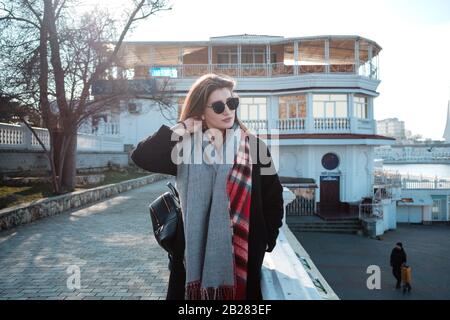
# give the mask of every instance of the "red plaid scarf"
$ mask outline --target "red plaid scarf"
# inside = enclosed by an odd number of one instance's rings
[[[235,296],[233,299],[238,300],[246,299],[248,251],[248,239],[250,219],[251,190],[252,178],[252,165],[250,157],[249,144],[249,137],[247,133],[242,130],[242,135],[239,149],[235,157],[234,165],[227,178],[227,193],[230,199],[229,206],[230,217],[233,225],[233,236],[232,238],[234,254]]]

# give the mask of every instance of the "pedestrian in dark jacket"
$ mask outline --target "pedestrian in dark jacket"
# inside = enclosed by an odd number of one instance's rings
[[[191,88],[185,100],[178,123],[170,128],[164,125],[155,133],[139,143],[130,156],[136,164],[146,170],[176,176],[176,182],[181,201],[183,226],[179,232],[179,255],[172,257],[167,299],[232,299],[262,299],[260,284],[262,263],[265,253],[273,251],[282,222],[283,214],[282,188],[267,146],[247,129],[237,117],[236,109],[239,105],[239,99],[233,91],[235,83],[231,78],[209,74],[198,79]],[[198,149],[202,152],[199,163],[196,157]]]
[[[406,264],[407,258],[406,253],[403,248],[402,242],[398,242],[394,248],[391,253],[390,262],[390,264],[393,270],[393,274],[397,281],[396,285],[396,289],[400,289],[401,285],[401,269],[404,264]]]

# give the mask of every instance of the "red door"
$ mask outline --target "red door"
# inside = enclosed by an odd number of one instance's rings
[[[335,213],[336,215],[339,214],[340,206],[340,181],[339,176],[320,176],[320,213],[326,213],[331,214]]]

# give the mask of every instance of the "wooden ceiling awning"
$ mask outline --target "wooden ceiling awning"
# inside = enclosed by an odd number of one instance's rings
[[[293,59],[294,51],[294,41],[298,41],[298,53],[299,63],[325,63],[325,41],[329,40],[329,63],[334,64],[342,64],[351,63],[356,59],[355,48],[355,44],[358,39],[359,43],[359,57],[360,63],[364,63],[368,61],[369,57],[369,48],[372,47],[372,57],[376,57],[381,50],[380,46],[370,40],[354,36],[328,36],[326,37],[313,37],[276,40],[272,43],[267,43],[270,47],[272,52],[287,56]],[[224,43],[217,43],[213,41],[205,42],[185,41],[187,42],[124,42],[119,58],[119,65],[125,68],[130,68],[135,66],[162,65],[176,65],[180,63],[181,59],[181,55],[191,55],[197,51],[203,50],[207,49],[208,45],[212,46],[213,52],[218,52],[220,48],[229,47],[236,47],[236,52],[239,41]],[[247,50],[252,47],[260,49],[266,47],[260,43],[242,43],[241,46]]]

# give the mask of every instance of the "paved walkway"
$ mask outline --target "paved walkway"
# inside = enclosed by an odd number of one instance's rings
[[[168,180],[162,180],[150,185],[127,192],[85,208],[47,218],[0,233],[0,299],[146,299],[150,300],[165,299],[169,274],[167,255],[158,245],[151,232],[151,224],[147,207],[149,202],[168,189],[165,185]],[[80,289],[69,289],[67,283],[76,285],[77,267],[80,272]]]
[[[370,239],[356,235],[299,232],[295,234],[329,284],[342,300],[353,299],[450,299],[450,226],[442,225],[425,226],[421,225],[400,225],[396,231],[390,231],[383,236],[381,241]],[[395,290],[395,281],[389,263],[390,252],[398,241],[402,241],[408,257],[408,263],[412,269],[412,291],[404,295],[400,290]],[[365,284],[369,276],[366,272],[369,265],[378,265],[381,270],[381,290],[369,290]]]

